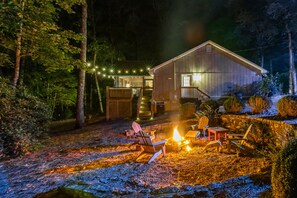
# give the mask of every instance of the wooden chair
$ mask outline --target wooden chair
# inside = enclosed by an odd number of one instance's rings
[[[251,124],[246,131],[245,134],[227,134],[227,136],[228,136],[226,140],[227,142],[227,148],[229,153],[231,149],[234,149],[238,151],[243,153],[250,154],[252,149],[248,146],[246,141],[248,140],[247,137],[250,132],[253,125],[254,124]]]
[[[145,129],[143,130],[140,125],[136,122],[134,121],[132,124],[132,128],[134,131],[134,132],[136,136],[138,132],[142,131],[149,134],[150,135],[152,140],[156,139],[155,138],[155,134],[156,130],[145,130]]]
[[[210,141],[204,148],[204,150],[207,150],[209,148],[213,148],[213,147],[217,148],[217,151],[221,151],[223,147],[223,142],[227,143],[227,148],[229,153],[232,150],[230,149],[234,149],[241,152],[246,154],[249,153],[250,155],[252,149],[245,145],[246,143],[247,137],[252,128],[253,124],[251,124],[246,131],[245,134],[227,134],[227,139],[222,138],[219,140]]]
[[[204,138],[206,135],[206,129],[208,128],[208,124],[209,120],[207,116],[203,116],[197,121],[199,122],[195,125],[192,125],[192,130],[190,130],[186,133],[185,138],[187,139],[194,140],[199,137],[203,133]]]
[[[148,164],[155,160],[162,152],[164,157],[166,154],[165,144],[167,141],[168,140],[163,140],[158,142],[152,143],[152,140],[150,135],[142,131],[140,131],[137,133],[137,137],[139,141],[138,143],[143,149],[143,150],[136,160],[141,158],[145,154],[152,154],[152,157],[148,160]]]

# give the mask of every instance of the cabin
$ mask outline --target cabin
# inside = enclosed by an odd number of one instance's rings
[[[150,73],[154,78],[153,96],[152,97],[155,107],[159,102],[164,103],[165,107],[165,111],[176,110],[179,106],[180,102],[186,101],[194,98],[202,101],[208,99],[217,99],[232,92],[234,93],[238,88],[247,87],[254,82],[262,79],[262,75],[266,74],[267,71],[254,63],[211,41],[207,41],[198,46],[183,53],[151,69]]]
[[[170,111],[179,109],[181,103],[188,101],[202,101],[210,99],[218,99],[225,95],[235,92],[244,88],[249,89],[248,86],[255,82],[260,81],[267,72],[265,69],[225,48],[211,41],[206,41],[198,46],[187,51],[167,61],[149,69],[149,73],[145,73],[144,70],[132,70],[129,72],[124,70],[120,73],[114,75],[115,87],[107,89],[107,119],[130,115],[131,118],[133,109],[133,97],[137,100],[136,108],[136,118],[151,118],[166,111]],[[112,115],[108,112],[113,112]]]

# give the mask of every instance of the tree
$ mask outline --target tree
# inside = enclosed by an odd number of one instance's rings
[[[242,8],[237,18],[237,23],[239,24],[238,29],[245,43],[252,43],[256,46],[255,50],[259,51],[261,67],[264,67],[264,52],[267,47],[273,44],[278,33],[277,28],[273,25],[273,21],[269,18],[265,12],[262,10],[265,9],[266,3],[264,0],[262,0],[253,3],[253,4],[243,1],[241,6]]]
[[[297,88],[296,71],[294,61],[293,37],[297,32],[297,24],[296,20],[297,14],[297,5],[295,0],[284,1],[282,0],[268,0],[267,12],[270,17],[276,22],[280,29],[282,34],[286,35],[288,44],[289,58],[289,93],[292,94],[296,94],[297,92]]]
[[[21,0],[17,1],[5,0],[0,3],[1,10],[0,21],[0,37],[4,40],[2,46],[5,50],[6,58],[9,57],[15,68],[12,83],[15,87],[19,81],[20,64],[23,57],[29,57],[33,60],[45,66],[49,72],[60,69],[65,69],[70,70],[75,66],[80,64],[80,60],[74,59],[73,55],[79,53],[79,48],[74,46],[72,41],[76,41],[80,40],[80,35],[75,33],[72,31],[63,29],[57,25],[58,14],[61,10],[65,10],[70,13],[72,12],[71,7],[81,1],[79,0],[69,0],[61,2],[52,0],[41,1],[35,0]],[[5,64],[9,61],[6,60],[4,64]],[[12,51],[15,51],[14,56]],[[13,61],[13,56],[15,60]]]
[[[77,128],[81,128],[83,127],[85,123],[84,110],[84,96],[85,80],[85,76],[86,72],[84,68],[83,67],[79,69],[79,73],[78,86],[77,95],[76,114],[76,126]],[[87,2],[85,1],[82,5],[82,10],[81,29],[81,33],[83,37],[82,42],[81,40],[81,45],[80,60],[84,63],[86,64],[87,44]]]

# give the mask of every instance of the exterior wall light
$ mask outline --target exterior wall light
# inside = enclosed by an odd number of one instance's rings
[[[201,81],[201,74],[197,73],[194,73],[193,76],[193,80],[197,82],[200,81]]]

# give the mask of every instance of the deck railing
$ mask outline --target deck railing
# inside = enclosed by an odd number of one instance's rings
[[[210,96],[208,94],[197,87],[181,87],[181,98],[199,98],[203,99],[206,98],[210,98]]]

